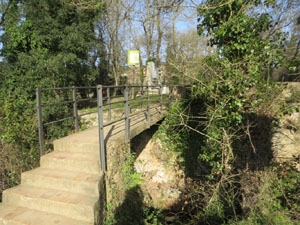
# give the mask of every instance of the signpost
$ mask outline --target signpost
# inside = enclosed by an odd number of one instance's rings
[[[136,66],[139,67],[136,65],[139,65],[139,51],[137,50],[129,50],[128,53],[128,65]]]
[[[131,66],[135,67],[139,67],[139,50],[129,50],[128,53],[128,65]],[[133,68],[133,82],[137,82],[135,81],[136,79],[135,68]]]

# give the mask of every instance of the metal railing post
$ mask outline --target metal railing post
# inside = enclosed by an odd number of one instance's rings
[[[150,128],[150,122],[151,124],[150,117],[150,100],[149,91],[149,87],[147,84],[147,114],[148,128]]]
[[[108,114],[108,121],[112,120],[111,119],[111,112],[110,97],[110,89],[108,86],[107,91],[107,100]]]
[[[38,123],[39,142],[40,150],[40,155],[41,157],[44,153],[44,133],[43,128],[42,113],[41,96],[41,89],[39,88],[36,89],[37,105]]]
[[[141,105],[142,110],[144,106],[144,88],[145,87],[141,86],[142,90],[141,91],[141,101],[142,99]]]
[[[98,117],[99,135],[99,140],[100,154],[100,158],[102,172],[107,170],[106,161],[105,149],[104,138],[103,113],[103,90],[102,85],[98,85],[97,88],[97,99],[98,113]]]
[[[128,142],[129,142],[129,114],[130,111],[129,106],[129,89],[127,85],[126,84],[124,92],[125,108],[125,141]]]
[[[78,113],[77,108],[77,103],[76,88],[74,85],[72,88],[73,107],[73,111],[75,126],[75,130],[78,131],[79,129]]]
[[[160,113],[162,114],[163,101],[162,94],[162,88],[161,84],[159,88],[160,94]]]
[[[168,107],[171,103],[172,97],[172,86],[169,86],[169,90],[168,103]]]
[[[132,111],[130,110],[132,110],[130,106],[130,100],[134,101],[134,87],[127,86],[128,88],[128,101],[129,115]]]

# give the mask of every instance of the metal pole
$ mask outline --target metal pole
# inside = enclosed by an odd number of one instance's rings
[[[159,88],[160,94],[160,113],[162,114],[163,98],[162,97],[162,87],[160,84],[160,90]]]
[[[97,88],[97,99],[98,113],[98,117],[99,135],[99,140],[100,154],[100,158],[102,172],[107,170],[106,161],[105,150],[104,139],[103,114],[103,95],[102,91],[103,91],[102,85],[98,85]]]
[[[129,89],[127,85],[126,84],[124,93],[125,107],[125,141],[128,142],[129,142]]]
[[[37,105],[38,123],[39,142],[40,150],[40,155],[41,157],[44,153],[44,133],[43,129],[42,114],[41,96],[41,89],[39,88],[36,89]]]
[[[142,110],[144,106],[144,88],[142,85],[141,89],[142,87],[141,94],[141,101],[142,99],[141,106]]]
[[[169,94],[168,103],[168,107],[171,103],[172,97],[172,86],[169,86]]]
[[[147,114],[148,128],[150,128],[150,124],[151,120],[150,119],[150,100],[149,91],[149,87],[147,84]]]
[[[79,129],[78,113],[77,108],[77,101],[76,92],[76,88],[74,85],[72,88],[73,105],[73,110],[75,125],[75,130],[78,131]]]
[[[112,120],[111,119],[111,112],[110,97],[110,89],[108,86],[107,91],[107,100],[108,114],[108,121]]]
[[[134,100],[134,87],[127,86],[128,88],[128,101],[129,115],[131,113],[130,100],[130,98],[133,102]]]

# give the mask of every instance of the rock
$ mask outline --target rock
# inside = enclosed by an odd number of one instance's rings
[[[168,154],[162,150],[158,140],[156,143],[150,140],[145,147],[138,157],[135,163],[135,167],[136,171],[142,175],[144,182],[141,186],[142,191],[146,194],[144,201],[145,205],[152,207],[156,207],[171,208],[175,204],[179,202],[184,189],[184,171],[180,170],[179,166],[177,165],[175,157]]]
[[[296,158],[300,156],[300,113],[295,112],[290,115],[286,115],[281,120],[278,127],[275,131],[272,138],[272,145],[274,160],[275,162],[280,163],[291,161]],[[296,166],[300,172],[300,162],[298,162]]]

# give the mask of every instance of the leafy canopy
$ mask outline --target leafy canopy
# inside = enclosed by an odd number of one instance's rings
[[[274,37],[272,40],[264,38],[263,33],[267,31],[272,25],[272,20],[270,15],[261,11],[258,6],[260,5],[264,5],[268,7],[275,3],[275,1],[249,0],[234,0],[220,6],[220,1],[216,0],[208,0],[201,5],[199,10],[198,25],[198,33],[201,35],[205,34],[210,37],[209,43],[211,46],[216,45],[219,49],[219,54],[234,62],[244,60],[248,61],[256,57],[257,61],[267,61],[276,54],[272,53],[277,49],[280,36]],[[276,64],[276,59],[272,61]],[[205,8],[211,8],[208,10]]]
[[[30,152],[38,152],[37,147],[37,128],[35,103],[35,88],[42,87],[82,86],[87,85],[96,80],[96,76],[90,63],[90,53],[95,41],[95,21],[101,9],[79,9],[75,6],[59,0],[29,0],[17,1],[10,1],[10,6],[5,18],[2,39],[3,47],[1,53],[3,60],[1,64],[0,103],[1,107],[0,114],[1,125],[0,123],[1,141],[4,143],[10,143],[21,152],[31,154]],[[66,107],[59,108],[53,107],[43,114],[44,121],[54,120],[64,118],[70,116],[70,110]],[[49,101],[58,101],[59,93],[53,93],[45,92],[42,97],[44,102]],[[59,136],[66,133],[70,126],[61,127],[67,124],[59,124],[56,130]]]

